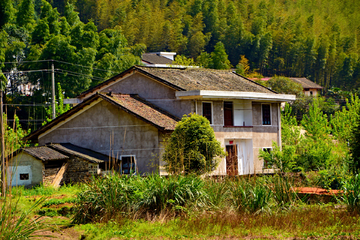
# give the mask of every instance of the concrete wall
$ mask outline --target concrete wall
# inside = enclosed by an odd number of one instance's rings
[[[19,153],[19,154],[9,161],[9,167],[12,183],[17,183],[14,185],[21,185],[30,186],[42,183],[43,179],[43,176],[44,166],[43,162],[26,153]],[[23,181],[19,180],[19,174],[22,173],[28,173],[20,170],[22,166],[30,166],[30,181]]]
[[[43,145],[50,142],[55,143],[64,143],[68,142],[81,147],[88,148],[101,153],[119,158],[122,155],[136,155],[137,167],[140,173],[153,171],[156,169],[151,166],[152,157],[159,156],[159,144],[158,129],[151,125],[131,115],[103,100],[56,129],[45,135],[39,136],[39,144]]]
[[[175,94],[176,91],[165,85],[152,80],[145,76],[139,73],[136,73],[102,90],[104,92],[108,92],[128,94],[137,94],[141,97],[161,108],[167,111],[180,118],[185,114],[192,112],[192,105],[190,101],[176,99]]]
[[[246,146],[246,157],[253,162],[253,168],[248,168],[251,173],[263,173],[263,160],[259,160],[259,149],[272,147],[272,141],[279,143],[279,120],[278,116],[279,112],[279,103],[270,103],[252,102],[252,127],[223,127],[223,101],[217,100],[212,102],[213,104],[213,122],[212,126],[215,132],[215,136],[224,149],[229,144],[229,140],[234,142],[232,144],[238,145],[239,155],[240,157],[240,146]],[[263,104],[271,104],[271,125],[262,125],[262,116],[261,105]],[[226,159],[224,158],[220,163],[219,168],[212,174],[217,175],[222,175],[226,174]],[[202,115],[202,102],[197,100],[197,113]],[[240,171],[240,165],[239,167],[239,173]]]

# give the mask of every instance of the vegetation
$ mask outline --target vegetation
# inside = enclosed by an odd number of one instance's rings
[[[215,170],[221,158],[226,155],[220,144],[215,137],[214,131],[210,125],[210,123],[205,117],[195,114],[191,114],[187,116],[185,115],[177,125],[169,140],[165,147],[165,152],[163,156],[163,159],[166,163],[165,167],[168,172],[177,174],[181,173],[185,174],[192,173],[196,173],[200,174],[205,173],[209,173]]]

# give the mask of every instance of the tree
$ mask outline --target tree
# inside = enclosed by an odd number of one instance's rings
[[[173,173],[177,174],[181,173],[185,174],[192,173],[196,173],[200,174],[204,173],[208,173],[216,169],[220,158],[225,156],[225,153],[220,144],[221,143],[216,140],[214,132],[210,125],[209,121],[205,117],[195,114],[188,115],[185,115],[176,127],[165,147],[165,152],[162,159],[166,162],[166,169],[169,173]]]
[[[212,63],[212,68],[217,69],[229,69],[231,66],[229,59],[228,61],[228,56],[225,50],[225,48],[222,42],[218,42],[215,46],[215,48],[213,52],[211,53]]]
[[[303,93],[303,88],[301,85],[301,84],[293,82],[293,81],[288,78],[284,77],[272,77],[268,82],[268,87],[269,87],[273,90],[279,93],[288,94],[296,94],[298,97],[302,95]]]
[[[350,169],[355,173],[359,173],[360,165],[360,108],[358,108],[357,111],[356,121],[353,127],[352,128],[351,137],[349,142],[350,148],[351,158]]]

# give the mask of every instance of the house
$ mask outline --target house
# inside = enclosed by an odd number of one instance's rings
[[[323,87],[306,78],[296,78],[290,77],[291,80],[297,83],[301,84],[302,88],[303,86],[303,91],[305,96],[318,96],[323,88]]]
[[[43,146],[49,143],[69,143],[98,152],[111,157],[115,157],[120,160],[118,169],[123,173],[132,170],[139,173],[159,172],[166,175],[162,167],[161,156],[163,152],[164,142],[174,129],[177,123],[184,114],[195,113],[205,116],[209,120],[217,139],[228,153],[227,157],[222,160],[219,166],[212,174],[217,175],[238,175],[260,173],[264,172],[264,162],[258,158],[259,149],[271,149],[272,142],[281,143],[281,135],[280,106],[281,102],[296,100],[294,95],[279,94],[233,72],[226,70],[215,70],[195,68],[165,68],[135,66],[80,94],[77,99],[78,103],[75,107],[29,135],[25,138]]]
[[[289,79],[296,83],[300,84],[302,86],[304,95],[307,96],[318,96],[320,91],[324,88],[323,87],[317,84],[306,78],[299,78],[289,77]],[[271,77],[267,77],[265,78],[261,78],[260,80],[263,81],[268,81],[272,78]],[[258,80],[258,79],[255,78],[251,80]]]
[[[165,67],[171,65],[172,65],[173,62],[176,54],[175,52],[156,52],[152,53],[144,53],[142,56],[142,63],[146,66],[161,67]]]
[[[59,144],[48,144],[38,147],[28,147],[19,149],[12,154],[8,159],[8,184],[12,186],[23,185],[28,186],[32,186],[40,184],[50,185],[51,184],[58,185],[64,183],[70,183],[79,182],[87,180],[93,175],[99,173],[101,169],[105,170],[109,161],[109,156],[98,153],[89,149],[87,149],[68,143],[63,143]]]

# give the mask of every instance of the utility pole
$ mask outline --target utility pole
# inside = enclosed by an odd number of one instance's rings
[[[52,60],[52,75],[51,73],[52,79],[52,119],[55,119],[56,117],[55,102],[55,80],[54,67],[54,63]]]
[[[6,182],[5,155],[4,136],[3,116],[3,96],[2,81],[0,81],[0,104],[0,118],[1,124],[0,122],[1,134],[1,172],[2,190],[2,197],[5,197],[6,191]]]

